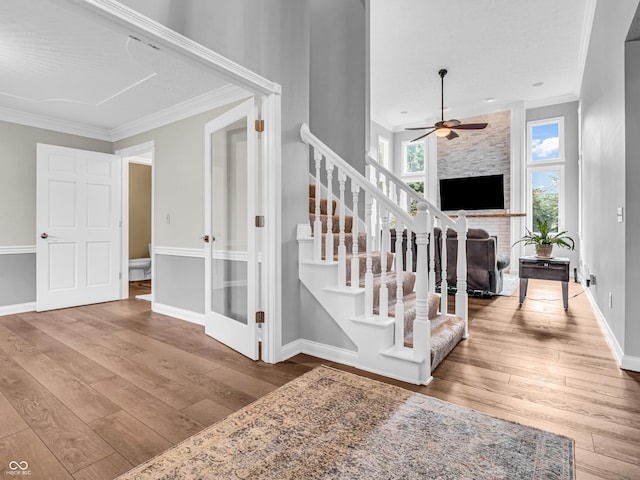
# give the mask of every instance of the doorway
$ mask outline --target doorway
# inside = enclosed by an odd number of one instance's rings
[[[154,142],[148,142],[115,152],[122,157],[123,170],[122,235],[123,254],[122,259],[122,269],[121,298],[136,298],[153,302],[154,256],[153,252],[154,184],[153,163],[154,151]]]
[[[256,219],[257,206],[262,203],[261,175],[262,171],[255,123],[257,106],[252,98],[205,124],[205,333],[255,361],[258,357],[259,325],[256,321],[257,312],[261,310],[260,265],[259,260],[262,256],[263,236],[264,229]]]

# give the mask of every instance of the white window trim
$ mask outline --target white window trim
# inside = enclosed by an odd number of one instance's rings
[[[564,117],[555,117],[546,119],[527,122],[526,157],[527,167],[554,164],[563,164],[565,161],[565,145],[564,122]],[[558,123],[559,147],[559,158],[555,158],[546,160],[532,160],[532,132],[534,127],[544,125],[553,124]]]
[[[558,227],[559,231],[565,230],[565,217],[564,212],[565,208],[565,166],[557,163],[554,165],[547,164],[533,167],[528,167],[526,170],[526,188],[527,196],[526,200],[527,222],[527,228],[532,231],[534,231],[533,220],[532,199],[533,201],[532,188],[532,173],[536,172],[557,170],[559,173],[558,196]]]
[[[378,162],[382,164],[385,168],[390,169],[391,162],[390,155],[390,140],[382,135],[378,135],[378,149],[376,153],[377,158]],[[380,162],[379,153],[379,147],[381,143],[384,145],[384,149],[385,155],[384,162]]]
[[[426,165],[427,163],[427,146],[424,140],[414,142],[410,141],[403,141],[401,145],[401,178],[406,181],[411,179],[420,178],[424,181]],[[424,155],[423,170],[418,172],[406,172],[406,160],[407,156],[406,153],[408,145],[417,145],[422,143],[423,147]]]

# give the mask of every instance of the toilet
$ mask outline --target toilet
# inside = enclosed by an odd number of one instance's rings
[[[135,259],[129,259],[129,281],[147,280],[151,279],[151,268],[152,258],[137,258]],[[149,244],[149,253],[151,257],[151,244]]]

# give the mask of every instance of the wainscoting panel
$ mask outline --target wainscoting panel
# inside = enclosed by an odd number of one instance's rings
[[[0,314],[17,313],[17,310],[23,311],[32,304],[35,306],[36,296],[36,260],[35,247],[27,246],[25,247],[0,247]]]
[[[155,269],[153,290],[155,303],[199,314],[204,314],[204,261],[203,254],[196,251],[191,252],[183,251],[178,256],[174,250],[171,255],[162,254],[165,249],[157,248],[154,250],[155,260]],[[188,255],[186,253],[197,254],[197,256]]]

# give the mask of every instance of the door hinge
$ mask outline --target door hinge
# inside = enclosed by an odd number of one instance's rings
[[[119,221],[119,228],[122,228],[123,224],[121,218]]]
[[[260,119],[261,120],[255,120],[255,128],[256,132],[263,132],[264,130],[264,120]]]
[[[119,279],[122,279],[122,274],[120,271],[119,275]]]
[[[265,223],[265,218],[263,215],[259,215],[255,217],[255,226],[258,227],[264,227]]]
[[[256,314],[256,324],[264,324],[265,322],[265,312],[263,311],[257,311]]]

